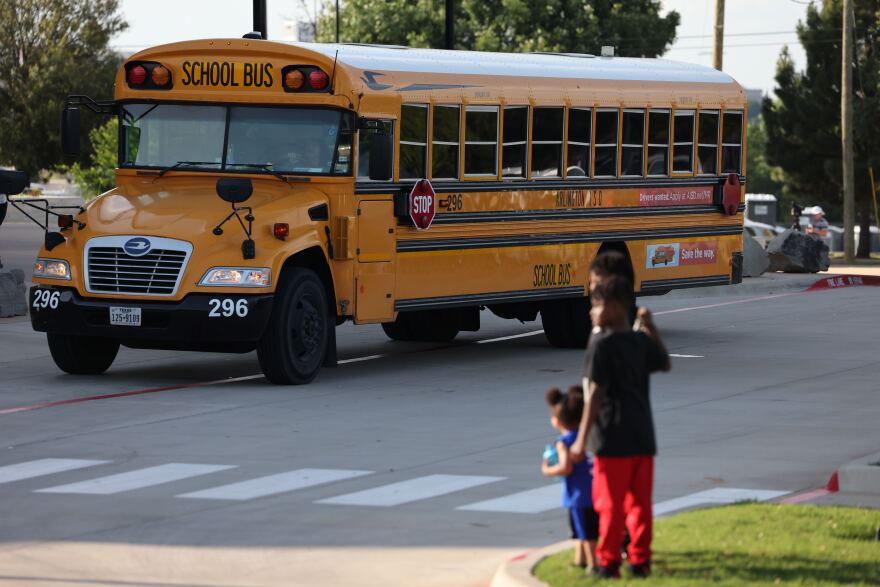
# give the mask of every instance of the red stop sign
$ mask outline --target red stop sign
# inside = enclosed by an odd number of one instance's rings
[[[422,230],[429,228],[435,216],[436,210],[436,193],[428,180],[424,179],[418,181],[414,186],[409,196],[408,206],[410,217],[417,229]]]

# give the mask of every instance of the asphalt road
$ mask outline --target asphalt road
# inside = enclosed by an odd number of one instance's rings
[[[63,376],[51,363],[43,336],[33,333],[25,319],[0,320],[0,585],[224,586],[305,585],[486,585],[498,563],[522,551],[567,538],[567,526],[558,505],[558,485],[539,474],[542,447],[554,438],[542,396],[547,387],[578,382],[582,352],[549,348],[537,325],[500,320],[483,313],[484,328],[447,346],[388,342],[377,326],[339,327],[340,355],[346,362],[306,387],[274,387],[261,379],[255,356],[123,350],[110,372],[100,377]],[[834,467],[877,449],[880,300],[876,288],[862,287],[825,292],[696,297],[691,293],[649,300],[675,359],[673,372],[653,379],[653,401],[659,440],[655,501],[660,503],[714,488],[791,492],[823,486]],[[80,401],[91,397],[147,390],[143,393]]]

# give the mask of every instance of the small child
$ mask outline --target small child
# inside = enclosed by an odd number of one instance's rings
[[[584,380],[589,387],[587,404],[580,427],[581,440],[587,437],[587,446],[595,455],[593,494],[594,507],[599,514],[598,574],[603,577],[618,577],[621,560],[621,545],[626,527],[631,539],[628,549],[628,561],[634,576],[647,576],[650,571],[652,531],[652,495],[654,460],[656,443],[649,391],[649,377],[652,372],[670,370],[669,357],[648,310],[643,308],[638,309],[641,331],[633,331],[627,315],[633,304],[632,284],[623,277],[611,276],[598,283],[591,293],[591,318],[598,331],[591,336],[585,359]]]
[[[592,484],[591,463],[587,457],[575,464],[570,456],[569,448],[576,437],[584,406],[583,391],[580,386],[572,386],[566,394],[555,388],[546,391],[545,397],[551,412],[551,425],[561,433],[555,444],[556,459],[549,458],[546,452],[542,467],[542,473],[547,476],[564,476],[562,506],[569,509],[569,521],[572,533],[572,538],[578,541],[575,550],[574,565],[595,569],[595,552],[598,533],[598,517],[592,506]]]

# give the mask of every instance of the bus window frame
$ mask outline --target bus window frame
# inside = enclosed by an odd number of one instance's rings
[[[352,116],[352,137],[353,150],[358,151],[357,144],[359,140],[358,118],[357,113],[349,109],[330,105],[310,104],[267,104],[239,102],[200,101],[196,102],[176,99],[168,100],[138,99],[133,98],[117,101],[118,113],[116,117],[118,122],[117,139],[117,170],[128,170],[161,171],[168,166],[123,165],[124,151],[124,126],[121,119],[124,105],[140,104],[156,106],[165,105],[190,106],[217,106],[225,108],[226,127],[224,131],[223,151],[224,155],[228,145],[228,137],[231,108],[236,107],[288,109],[311,109],[332,110]],[[272,172],[258,169],[238,170],[222,169],[222,162],[220,169],[211,169],[187,166],[173,170],[175,172],[250,175],[259,175],[272,176]],[[290,177],[343,178],[358,179],[356,157],[353,157],[349,174],[304,172],[300,171],[291,172],[281,171],[281,175]],[[337,140],[331,169],[335,167],[338,155],[339,137],[341,133],[337,133]]]
[[[671,108],[648,108],[646,119],[646,145],[645,178],[652,178],[669,177],[671,169],[671,161],[672,143],[673,139],[672,130],[673,117]],[[668,118],[667,133],[667,142],[662,144],[660,143],[650,143],[650,114],[655,112],[666,114]],[[666,159],[665,172],[661,174],[648,174],[648,157],[651,147],[665,147],[666,151]]]
[[[712,177],[720,175],[721,161],[721,144],[722,138],[721,134],[722,112],[720,108],[701,108],[697,110],[696,121],[696,146],[695,169],[695,175],[702,177]],[[713,114],[717,117],[716,132],[716,141],[714,145],[700,142],[701,123],[700,125],[701,115],[704,114]],[[715,171],[711,173],[704,173],[700,171],[700,147],[715,147]]]
[[[500,128],[501,133],[499,154],[498,173],[500,181],[526,181],[530,179],[530,172],[529,165],[531,149],[530,150],[531,126],[531,106],[527,104],[502,104],[500,110],[501,115]],[[504,113],[509,109],[519,109],[521,108],[526,110],[525,131],[525,140],[519,141],[506,142],[503,132],[504,118]],[[509,146],[518,146],[523,145],[523,150],[522,173],[519,175],[504,175],[503,169],[503,155],[504,147]]]
[[[565,179],[579,180],[584,180],[592,177],[592,148],[594,136],[595,109],[591,106],[575,106],[566,108],[565,119],[565,139],[564,150],[565,159],[564,163]],[[571,112],[575,110],[589,112],[590,127],[588,136],[589,142],[585,143],[580,141],[570,141],[570,126]],[[569,145],[575,145],[587,148],[588,155],[590,159],[582,177],[577,175],[571,176],[568,175],[569,162],[568,159]]]
[[[739,175],[742,173],[745,150],[746,122],[744,109],[726,109],[721,111],[719,130],[719,139],[720,145],[718,154],[719,158],[718,167],[719,175],[726,175],[732,173]],[[724,143],[724,128],[723,117],[728,114],[738,114],[740,118],[740,134],[738,143]],[[725,171],[723,168],[723,150],[725,146],[732,147],[739,147],[740,152],[738,169],[735,171]]]
[[[621,108],[619,140],[620,144],[620,153],[619,172],[618,177],[625,178],[638,178],[645,177],[647,161],[646,162],[647,140],[647,117],[648,108]],[[642,141],[641,145],[623,143],[624,139],[623,124],[626,112],[635,113],[640,113],[642,116]],[[641,173],[637,175],[629,174],[623,174],[623,160],[622,156],[624,148],[635,148],[640,147],[642,152]]]
[[[501,130],[500,126],[501,120],[501,105],[485,104],[464,104],[461,113],[462,116],[460,128],[461,143],[462,147],[460,151],[461,167],[459,172],[461,181],[468,181],[492,179],[497,179],[499,174],[498,159],[498,153],[501,136]],[[466,127],[468,111],[479,112],[495,112],[496,116],[496,139],[494,142],[488,141],[467,141],[467,129]],[[468,144],[475,145],[494,145],[496,152],[494,159],[494,165],[495,169],[494,173],[466,173],[466,152]]]
[[[621,118],[621,109],[617,107],[595,107],[593,117],[593,144],[591,150],[591,172],[590,177],[595,178],[614,178],[619,177],[620,165]],[[608,143],[598,144],[596,136],[597,130],[598,114],[602,112],[617,112],[616,143]],[[606,148],[614,146],[616,155],[615,168],[615,173],[610,175],[599,175],[595,173],[596,157],[596,148]]]
[[[559,173],[556,175],[544,175],[534,176],[533,161],[534,148],[530,150],[531,153],[528,162],[529,173],[536,181],[559,180],[565,178],[565,141],[567,118],[567,109],[565,106],[553,105],[537,105],[532,107],[531,125],[529,131],[532,138],[531,145],[559,145]],[[535,130],[534,126],[535,114],[538,109],[554,109],[562,111],[561,130],[560,141],[538,141],[534,140]]]
[[[398,180],[411,181],[426,178],[429,170],[429,160],[428,156],[431,128],[431,122],[430,118],[431,110],[429,103],[402,103],[400,111],[399,138],[396,142],[397,146],[396,152],[397,158],[397,166]],[[425,143],[420,143],[413,141],[406,141],[402,140],[403,121],[403,111],[404,107],[416,107],[425,109]],[[424,147],[423,174],[419,177],[414,177],[400,178],[400,157],[403,151],[402,145],[406,145]]]
[[[696,154],[697,124],[697,107],[690,107],[692,108],[673,109],[672,120],[672,128],[670,138],[671,154],[669,164],[670,176],[681,177],[694,177],[696,170],[696,165],[695,158]],[[692,117],[692,130],[690,142],[677,142],[675,137],[676,123],[676,117],[680,116],[684,117],[689,115]],[[689,171],[675,171],[675,147],[678,145],[689,145],[691,146],[690,167]]]
[[[461,175],[462,170],[461,166],[462,146],[461,142],[462,138],[462,104],[456,103],[432,103],[429,113],[429,152],[428,157],[430,164],[428,170],[430,179],[441,181],[458,181]],[[457,142],[439,141],[434,141],[434,130],[435,108],[454,108],[458,110],[458,125]],[[435,143],[439,145],[456,147],[456,175],[448,177],[438,177],[434,175],[433,160],[433,148]]]

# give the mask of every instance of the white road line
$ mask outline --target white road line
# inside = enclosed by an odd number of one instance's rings
[[[680,354],[670,353],[669,355],[670,357],[679,358],[705,358],[705,356],[700,355]]]
[[[742,501],[767,501],[791,493],[786,491],[728,488],[715,488],[653,504],[653,515],[658,516],[698,505],[713,504],[730,504]]]
[[[349,494],[342,495],[317,501],[316,503],[324,504],[387,507],[394,506],[435,497],[486,484],[504,480],[505,477],[452,475],[438,474],[422,477]]]
[[[347,359],[337,361],[338,364],[347,364],[366,361],[373,360],[381,358],[388,356],[387,354],[376,354],[366,356]]]
[[[373,471],[326,469],[310,469],[306,468],[267,476],[176,496],[182,498],[228,500],[242,501],[296,490],[370,474]]]
[[[562,491],[560,482],[556,484],[520,492],[497,498],[478,502],[455,508],[459,510],[529,514],[535,514],[561,508],[561,499]]]
[[[10,465],[0,467],[0,484],[12,482],[46,475],[103,464],[110,462],[102,460],[68,459],[64,458],[47,458]]]
[[[75,483],[37,490],[38,493],[88,494],[101,495],[106,495],[135,490],[220,471],[235,468],[235,466],[180,463],[170,463]]]
[[[544,333],[544,330],[533,331],[514,335],[476,341],[476,344],[484,344],[503,341],[532,336]]]

